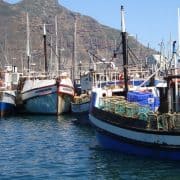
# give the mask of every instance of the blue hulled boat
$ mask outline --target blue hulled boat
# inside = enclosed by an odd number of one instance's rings
[[[140,96],[145,96],[143,100],[138,102],[139,101],[131,101],[125,100],[123,96],[114,96],[113,91],[100,88],[96,88],[92,92],[90,111],[89,119],[96,131],[97,137],[98,142],[104,147],[110,149],[117,150],[125,153],[143,156],[147,156],[157,158],[165,158],[175,160],[180,160],[180,114],[171,112],[161,113],[156,112],[154,107],[158,107],[158,103],[154,101],[156,98],[152,96],[148,97],[144,92],[137,98],[143,98]],[[139,103],[144,101],[148,102],[144,105]],[[147,94],[149,95],[149,91]]]
[[[13,91],[7,90],[2,90],[4,91],[0,91],[0,109],[1,117],[3,117],[7,115],[11,115],[15,113],[16,104],[15,103],[15,91],[11,90]]]
[[[78,122],[82,123],[83,124],[89,124],[89,120],[88,116],[89,112],[90,99],[90,95],[86,94],[81,94],[78,96],[74,96],[73,101],[71,103],[71,111],[74,117],[75,116],[77,118]]]
[[[0,112],[1,117],[7,116],[14,114],[16,110],[16,89],[18,82],[20,74],[17,72],[17,68],[14,66],[8,65],[3,69],[5,70],[1,71],[0,76]]]
[[[121,7],[122,13],[122,28],[123,52],[124,82],[124,96],[119,95],[115,88],[109,88],[108,86],[98,87],[97,86],[92,89],[91,97],[89,118],[92,125],[95,128],[99,144],[105,148],[119,151],[124,153],[161,159],[180,160],[180,110],[179,106],[180,102],[179,91],[179,81],[180,77],[175,70],[175,74],[166,75],[163,79],[167,82],[162,87],[158,86],[139,88],[134,91],[130,91],[128,86],[127,55],[126,45],[127,47],[126,34],[124,24],[124,14],[123,7]],[[159,92],[156,94],[153,92]]]

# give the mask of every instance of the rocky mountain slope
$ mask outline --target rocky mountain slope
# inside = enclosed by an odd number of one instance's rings
[[[23,0],[16,4],[10,4],[0,0],[0,56],[1,68],[7,63],[16,65],[20,68],[27,67],[26,46],[26,41],[27,37],[26,32],[26,13],[29,12],[30,34],[31,60],[32,66],[36,71],[44,69],[43,63],[44,59],[43,48],[43,25],[45,22],[47,29],[47,41],[48,61],[52,68],[55,66],[55,62],[56,56],[61,62],[61,67],[71,67],[73,63],[74,32],[75,26],[75,18],[76,20],[76,54],[75,54],[77,65],[80,61],[84,64],[88,64],[90,58],[87,51],[94,53],[100,58],[111,59],[113,55],[113,51],[120,46],[120,31],[100,24],[94,19],[90,17],[82,15],[76,12],[73,12],[62,6],[58,2],[58,0]],[[138,60],[131,54],[131,58],[130,62],[139,61],[145,61],[146,57],[155,51],[147,48],[138,42],[133,38],[129,36],[128,42],[133,54],[137,56]],[[55,53],[56,36],[55,29],[55,16],[57,16],[57,20],[58,54]],[[117,53],[116,61],[121,64],[122,62],[121,49]]]

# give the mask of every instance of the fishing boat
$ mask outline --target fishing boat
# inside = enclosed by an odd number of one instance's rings
[[[95,56],[94,55],[89,53],[91,59],[93,59],[90,63],[92,67],[88,71],[86,66],[82,68],[86,70],[83,72],[81,72],[81,67],[80,70],[80,79],[75,80],[76,93],[71,104],[71,111],[73,115],[77,118],[79,122],[87,124],[89,124],[89,116],[88,118],[90,104],[90,100],[92,88],[95,83],[95,81],[97,86],[106,86],[104,85],[108,84],[111,86],[120,84],[117,78],[118,78],[119,71],[116,70],[108,67],[113,63],[108,61],[107,62],[103,61],[103,63],[100,58],[95,57],[92,58],[91,56]],[[105,76],[104,73],[105,69],[107,73]],[[97,62],[94,61],[95,58],[97,59]],[[110,74],[111,71],[111,76]]]
[[[89,118],[88,116],[89,112],[90,98],[91,86],[89,84],[90,82],[89,75],[88,73],[84,74],[81,73],[81,70],[80,72],[80,79],[76,79],[74,84],[75,88],[75,94],[71,103],[71,112],[76,118],[78,123],[85,124],[89,124]]]
[[[129,92],[128,95],[129,99],[127,100],[122,96],[114,96],[112,90],[108,90],[100,88],[93,90],[91,99],[90,114],[89,116],[91,124],[95,127],[97,134],[97,138],[100,144],[101,145],[106,148],[120,151],[126,153],[137,155],[146,156],[157,158],[165,158],[175,160],[180,160],[180,113],[172,110],[174,109],[171,106],[172,102],[170,102],[169,107],[165,106],[167,103],[168,98],[164,96],[164,92],[172,96],[173,95],[169,93],[174,91],[174,88],[168,82],[168,88],[161,89],[162,94],[161,96],[160,107],[161,111],[155,111],[155,99],[151,93],[139,92]],[[169,82],[174,78],[180,77],[180,76],[169,76],[165,78],[167,78]],[[139,104],[142,103],[146,102],[146,104]]]
[[[47,79],[47,77],[34,76],[31,78],[27,77],[21,84],[23,84],[22,88],[21,93],[22,102],[24,107],[24,112],[28,113],[39,114],[61,114],[70,111],[70,104],[74,95],[74,90],[73,85],[71,80],[68,76],[67,73],[62,73],[58,79]]]
[[[44,23],[44,35],[43,33],[44,41],[44,46],[45,68],[45,72],[43,73],[31,73],[30,69],[28,65],[28,75],[20,79],[19,86],[20,99],[19,101],[20,107],[23,107],[23,112],[27,113],[40,114],[55,114],[57,115],[70,111],[70,104],[74,95],[74,89],[73,84],[70,78],[69,77],[68,73],[64,72],[63,71],[60,75],[56,75],[54,78],[48,71],[47,61],[46,38],[46,27]],[[29,43],[27,43],[27,48],[28,64],[29,64],[30,51],[29,48]],[[27,32],[29,32],[29,28],[27,25]],[[27,39],[29,39],[29,35],[28,34]],[[27,17],[27,23],[28,21],[28,15]]]
[[[139,89],[135,91],[131,91],[129,90],[127,81],[124,82],[124,96],[120,96],[114,93],[113,89],[107,87],[97,87],[93,88],[91,95],[90,111],[89,116],[90,121],[96,132],[97,139],[100,145],[108,149],[110,149],[133,155],[149,157],[160,159],[180,160],[180,110],[179,106],[180,102],[180,98],[178,94],[179,90],[179,85],[177,83],[180,76],[176,73],[172,74],[168,74],[163,78],[167,82],[165,86],[152,88],[158,89],[159,96],[154,96],[153,92],[147,90],[143,91]],[[121,6],[122,24],[122,33],[123,47],[125,51],[123,51],[123,63],[124,67],[127,67],[126,34],[124,24],[124,10]],[[124,76],[127,80],[127,72],[125,68]]]
[[[77,118],[78,122],[80,122],[84,124],[89,124],[89,119],[88,115],[89,113],[90,99],[90,95],[88,94],[81,94],[79,95],[75,95],[72,102],[71,103],[71,111],[73,115]]]
[[[7,65],[3,71],[1,71],[0,89],[0,117],[9,116],[15,113],[16,109],[16,104],[15,100],[16,96],[16,89],[18,82],[19,76],[21,75],[17,72],[17,68],[15,66]]]
[[[71,104],[71,109],[73,113],[87,113],[89,110],[89,105],[90,99],[88,94],[82,94],[78,96],[74,96],[73,102]]]

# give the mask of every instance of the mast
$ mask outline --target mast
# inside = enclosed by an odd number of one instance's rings
[[[180,11],[178,7],[178,56],[180,56]]]
[[[47,75],[48,70],[47,61],[47,53],[46,40],[46,26],[44,23],[43,31],[44,29],[43,33],[44,43],[44,50],[45,64],[45,74]]]
[[[29,17],[28,12],[26,16],[27,24],[27,43],[26,47],[27,57],[27,67],[28,65],[27,70],[29,74],[30,71],[30,38],[29,40],[30,36],[29,22]]]
[[[50,70],[48,71],[52,72],[53,70],[53,52],[52,48],[53,44],[52,40],[52,36],[51,34],[50,43],[51,48],[50,51],[50,64],[49,68]],[[52,73],[51,74],[52,76]]]
[[[76,78],[76,72],[77,74],[76,67],[77,69],[76,60],[76,33],[77,29],[76,31],[77,27],[77,19],[75,15],[74,19],[75,17],[74,21],[75,19],[74,26],[74,36],[73,51],[73,56],[72,69],[73,67],[72,72],[72,76],[73,82]]]
[[[174,58],[175,67],[174,65],[175,69],[175,76],[178,75],[178,71],[177,67],[178,69],[177,62],[178,64],[177,59],[177,55],[179,58],[180,54],[180,18],[179,7],[178,9],[178,48],[176,53],[174,57],[175,59]],[[178,95],[178,81],[176,77],[175,82],[175,109],[177,113],[179,111],[179,107],[178,98],[179,100]]]
[[[8,66],[9,64],[7,56],[8,54],[7,41],[7,28],[6,30],[5,36],[4,47],[4,53],[5,51],[4,56],[5,60]]]
[[[57,56],[58,58],[58,27],[57,20],[57,16],[55,16],[55,31],[56,41],[55,54],[55,64],[57,64],[56,68],[57,66],[57,74],[59,74],[60,66],[59,62]]]
[[[177,58],[176,45],[176,41],[174,41],[173,44],[173,51],[174,65],[174,73],[175,77],[178,75],[177,70]],[[175,106],[172,107],[175,108],[175,111],[178,112],[178,107],[179,109],[178,102],[178,82],[176,77],[175,80],[175,100],[172,101],[175,103]]]
[[[127,35],[125,27],[124,9],[123,5],[122,7],[121,5],[121,31],[122,41],[123,57],[123,64],[124,78],[124,82],[125,88],[124,86],[125,90],[124,88],[125,92],[125,97],[127,97],[128,87],[128,69],[127,71],[128,67],[128,59],[127,44]]]

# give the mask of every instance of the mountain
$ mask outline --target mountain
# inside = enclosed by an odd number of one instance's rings
[[[76,65],[78,65],[80,61],[84,64],[88,64],[90,59],[88,52],[95,54],[101,58],[111,59],[113,55],[113,51],[119,48],[121,43],[120,31],[103,25],[99,23],[94,19],[76,12],[73,12],[62,6],[58,2],[58,0],[23,0],[16,4],[10,4],[1,0],[0,1],[0,54],[1,66],[8,63],[16,65],[20,68],[22,68],[22,64],[27,68],[26,45],[26,41],[27,37],[26,32],[26,13],[29,12],[30,34],[31,58],[31,62],[36,64],[35,69],[37,71],[44,69],[43,63],[44,59],[43,48],[43,25],[45,22],[47,29],[47,39],[48,43],[47,50],[49,64],[55,67],[54,60],[56,56],[61,62],[61,67],[72,67],[74,40],[75,18],[76,20],[76,52],[75,56],[77,61]],[[128,43],[131,50],[132,50],[130,63],[134,63],[134,61],[141,61],[145,62],[145,58],[155,52],[155,51],[142,45],[134,37],[128,37]],[[55,54],[56,35],[55,30],[55,16],[57,16],[58,54]],[[122,60],[121,52],[120,49],[117,53],[116,61],[121,64]]]

